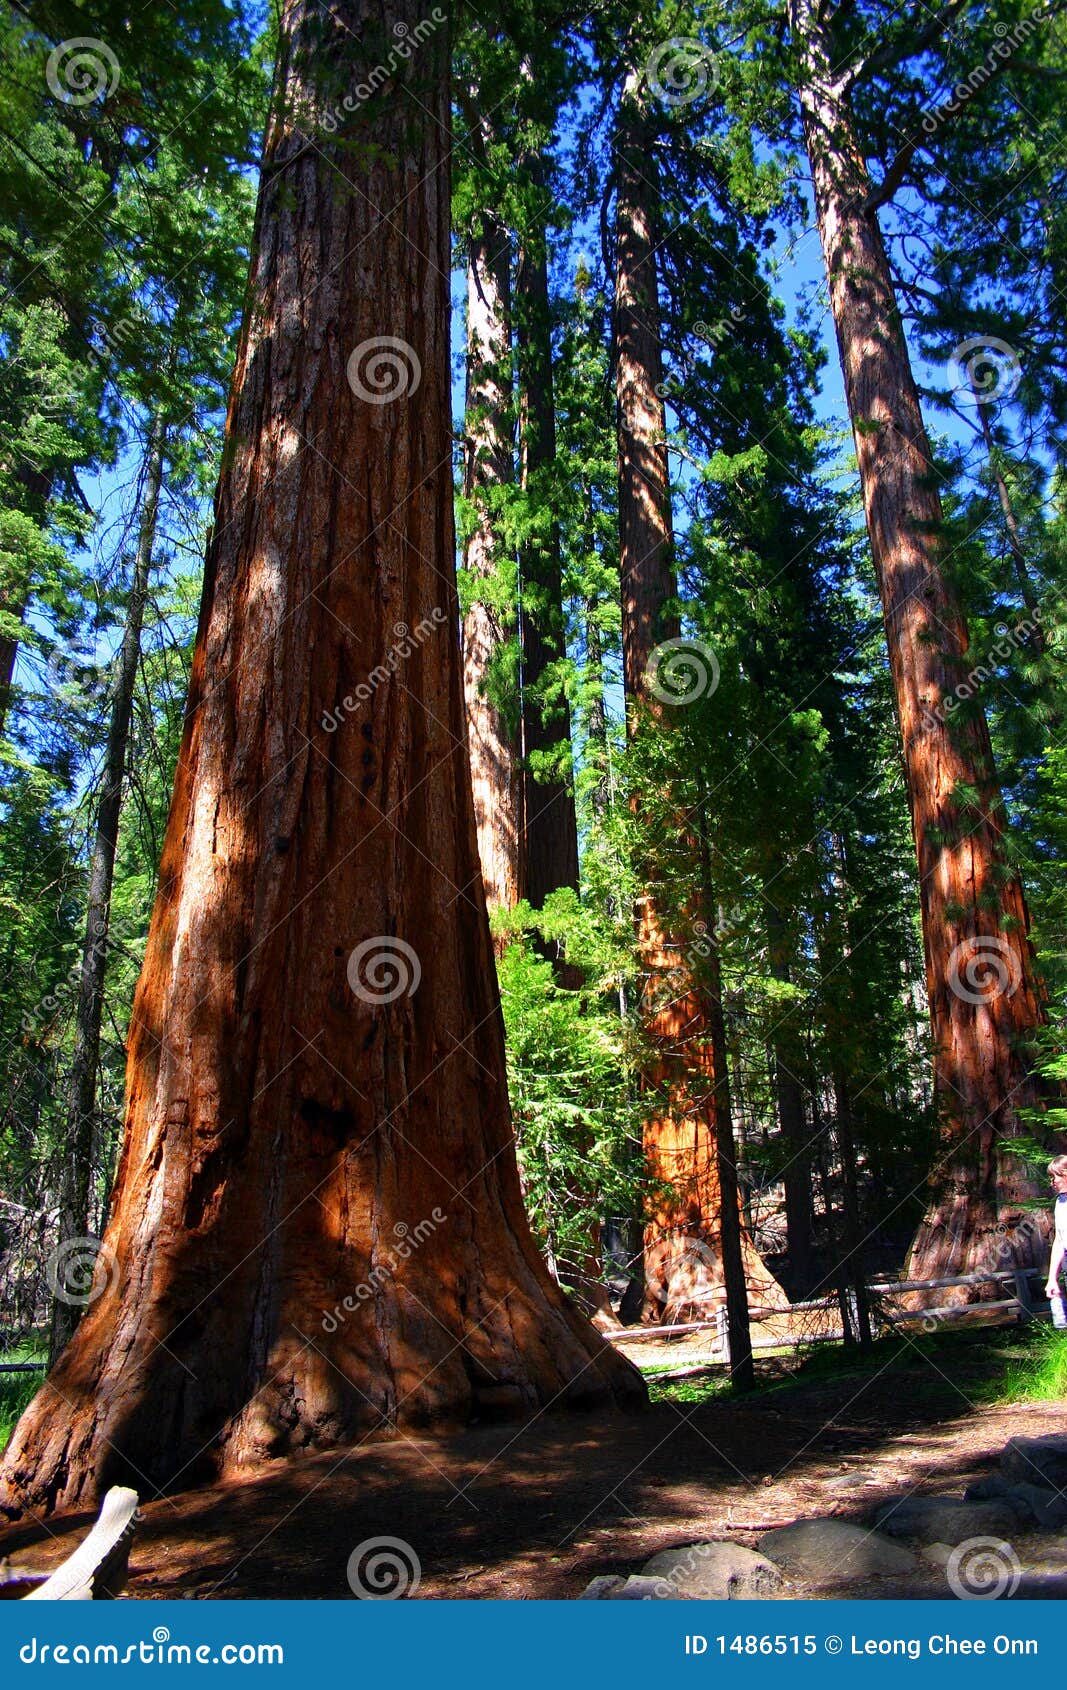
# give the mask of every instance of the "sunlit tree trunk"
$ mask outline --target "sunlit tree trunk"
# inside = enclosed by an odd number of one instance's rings
[[[1048,1196],[1041,1183],[1010,1151],[1010,1140],[1024,1130],[1020,1111],[1041,1101],[1027,1053],[1042,1014],[1022,885],[1004,844],[1005,818],[986,724],[980,708],[955,709],[955,688],[966,683],[968,634],[956,589],[942,559],[942,513],[932,458],[876,210],[866,208],[873,191],[852,119],[847,78],[835,72],[816,0],[791,0],[791,26],[801,65],[801,105],[830,295],[856,449],[871,548],[881,596],[919,868],[926,974],[933,1037],[935,1092],[942,1122],[943,1150],[933,1174],[931,1205],[912,1245],[908,1275],[921,1278],[963,1273],[987,1264],[994,1242],[1003,1259],[1005,1226],[1020,1264],[1044,1259],[1041,1227],[1016,1227],[1025,1210]]]
[[[516,637],[514,604],[501,532],[501,495],[514,479],[513,394],[510,288],[510,243],[506,230],[492,212],[477,213],[469,236],[467,308],[467,366],[464,493],[469,505],[470,532],[462,555],[466,578],[466,607],[463,619],[464,686],[481,869],[489,908],[512,908],[525,894],[525,875],[517,677],[506,674],[501,650]]]
[[[643,1133],[649,1175],[668,1183],[674,1195],[655,1199],[645,1234],[645,1274],[650,1310],[672,1320],[693,1311],[706,1314],[723,1289],[722,1251],[731,1245],[732,1227],[723,1236],[717,1133],[732,1160],[726,1076],[715,1074],[705,981],[699,988],[679,938],[669,933],[654,865],[648,864],[648,881],[636,911],[638,951],[643,978],[642,1017],[655,1059],[643,1079],[651,1107]],[[614,326],[619,464],[619,515],[624,684],[632,733],[659,708],[648,682],[649,662],[658,643],[678,636],[671,508],[662,379],[659,299],[650,187],[644,177],[639,77],[631,75],[624,94],[616,147],[616,262]],[[741,1272],[762,1302],[781,1295],[739,1226],[737,1246],[745,1252]],[[713,924],[695,909],[692,933],[714,952]]]
[[[11,1440],[2,1470],[5,1509],[82,1504],[118,1479],[148,1494],[265,1458],[344,1443],[365,1432],[643,1394],[635,1375],[551,1284],[524,1219],[507,1101],[502,1026],[480,879],[456,629],[449,384],[448,30],[422,40],[397,87],[364,105],[334,140],[321,120],[378,62],[393,34],[367,0],[283,5],[257,218],[249,315],[239,350],[183,740],[153,919],[130,1030],[126,1131],[95,1301]],[[403,0],[398,15],[412,34],[424,14]]]

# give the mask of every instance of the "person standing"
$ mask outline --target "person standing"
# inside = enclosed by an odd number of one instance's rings
[[[1056,1327],[1067,1327],[1067,1315],[1060,1280],[1060,1275],[1067,1257],[1067,1155],[1059,1155],[1048,1164],[1048,1170],[1056,1194],[1054,1214],[1055,1218],[1055,1229],[1046,1289],[1052,1307],[1053,1323]]]

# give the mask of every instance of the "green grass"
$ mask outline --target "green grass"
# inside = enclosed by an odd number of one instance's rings
[[[856,1382],[891,1371],[906,1388],[909,1401],[943,1405],[947,1415],[957,1412],[961,1390],[973,1403],[994,1406],[1005,1402],[1067,1400],[1067,1336],[1036,1322],[1026,1327],[1008,1326],[978,1331],[886,1336],[878,1341],[866,1355],[833,1344],[792,1352],[762,1352],[756,1361],[756,1393],[762,1397]],[[659,1379],[651,1369],[645,1372],[651,1401],[696,1405],[724,1400],[732,1394],[722,1368],[705,1374],[681,1379]]]
[[[1067,1400],[1067,1333],[1040,1324],[1031,1328],[1026,1333],[1025,1353],[1012,1363],[1004,1375],[1002,1400],[1043,1402]]]
[[[46,1366],[43,1346],[28,1344],[0,1357],[3,1362],[21,1362],[32,1361],[40,1363],[40,1371],[14,1374],[0,1373],[0,1453],[6,1448],[17,1421],[41,1384]]]

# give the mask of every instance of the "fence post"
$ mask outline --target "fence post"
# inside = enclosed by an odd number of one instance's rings
[[[1013,1272],[1016,1298],[1020,1306],[1020,1320],[1025,1321],[1031,1318],[1033,1311],[1033,1304],[1030,1292],[1029,1270],[1016,1268]]]
[[[723,1361],[729,1370],[731,1363],[729,1325],[727,1308],[723,1305],[716,1310],[717,1343],[721,1349]]]

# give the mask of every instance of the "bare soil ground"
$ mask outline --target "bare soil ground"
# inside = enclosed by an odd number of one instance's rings
[[[350,1596],[345,1570],[352,1550],[366,1538],[397,1537],[413,1548],[423,1569],[417,1598],[574,1598],[597,1573],[635,1571],[657,1550],[706,1538],[725,1538],[754,1547],[762,1530],[800,1518],[832,1514],[863,1522],[879,1504],[911,1491],[959,1495],[968,1481],[993,1468],[1008,1437],[1067,1430],[1063,1410],[1053,1405],[984,1406],[972,1402],[955,1366],[951,1372],[905,1345],[864,1374],[813,1380],[740,1400],[721,1398],[694,1406],[665,1400],[639,1415],[601,1419],[546,1416],[524,1425],[479,1426],[448,1440],[401,1438],[255,1469],[238,1481],[147,1502],[131,1562],[130,1597],[331,1598]],[[90,1522],[84,1513],[0,1532],[0,1556],[10,1556],[11,1569],[51,1570],[69,1553]],[[850,1590],[853,1596],[945,1596],[944,1577],[933,1568],[908,1580],[884,1580]],[[1061,1547],[1067,1572],[1067,1546],[1044,1538],[1045,1562]],[[796,1585],[792,1595],[816,1594]]]

